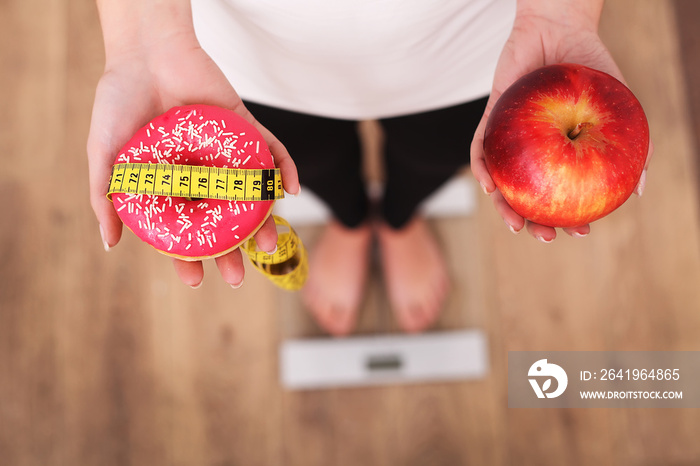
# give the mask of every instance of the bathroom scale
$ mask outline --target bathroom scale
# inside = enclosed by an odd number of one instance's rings
[[[445,331],[411,335],[386,335],[337,338],[290,339],[283,342],[280,348],[280,376],[283,387],[292,390],[302,390],[396,384],[459,381],[484,378],[487,374],[489,365],[487,339],[483,332],[477,329]]]

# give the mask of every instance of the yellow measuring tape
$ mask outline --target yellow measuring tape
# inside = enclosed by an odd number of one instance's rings
[[[297,234],[286,220],[278,216],[272,216],[278,229],[277,251],[271,255],[259,250],[253,238],[249,239],[242,247],[243,251],[247,253],[253,265],[277,286],[287,290],[299,290],[304,284],[308,274],[308,259],[306,250]],[[284,230],[285,227],[287,231],[280,231],[280,227]]]
[[[179,197],[194,199],[211,199],[237,201],[269,201],[284,198],[284,193],[279,169],[243,169],[165,164],[132,163],[114,164],[109,185],[107,197],[111,199],[112,193],[121,193]],[[273,216],[278,232],[277,251],[271,255],[259,250],[253,237],[240,247],[248,256],[254,266],[280,288],[293,291],[301,288],[305,283],[308,273],[308,258],[303,243],[289,223],[281,217]]]
[[[163,196],[241,201],[266,201],[284,198],[280,169],[242,169],[169,164],[125,163],[114,165],[109,185],[108,198],[114,193],[145,194]]]

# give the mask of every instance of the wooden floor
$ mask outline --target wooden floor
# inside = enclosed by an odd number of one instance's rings
[[[596,224],[586,240],[563,237],[549,246],[509,232],[483,195],[476,217],[435,221],[434,227],[450,257],[455,289],[438,328],[480,327],[488,333],[492,367],[485,381],[300,392],[285,391],[278,385],[278,346],[285,337],[320,334],[300,310],[297,296],[275,291],[259,276],[251,272],[244,287],[236,292],[222,283],[209,263],[205,285],[195,292],[179,283],[168,259],[154,253],[128,233],[110,253],[104,253],[88,199],[85,145],[95,84],[102,70],[103,55],[94,2],[87,0],[1,0],[0,5],[0,103],[5,122],[0,126],[0,195],[6,213],[0,225],[0,464],[9,465],[514,465],[700,465],[700,416],[696,410],[586,409],[508,410],[505,393],[508,350],[698,350],[700,335],[700,243],[697,168],[693,118],[700,105],[686,90],[700,84],[681,51],[697,53],[697,47],[680,47],[674,0],[608,0],[600,32],[647,111],[656,150],[645,194]],[[360,333],[396,332],[378,277],[369,288]],[[692,34],[699,17],[687,16],[698,2],[678,1],[686,9],[678,16]],[[317,232],[306,228],[303,238],[311,244]]]

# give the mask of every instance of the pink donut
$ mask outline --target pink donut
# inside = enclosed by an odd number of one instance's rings
[[[179,197],[140,195],[114,193],[112,199],[116,210],[123,223],[141,239],[166,255],[190,261],[221,256],[237,248],[257,231],[271,212],[274,201],[234,201],[207,199],[191,200]],[[229,168],[274,168],[273,158],[261,134],[243,118],[231,110],[205,105],[190,105],[170,109],[139,130],[123,148],[114,163],[150,163],[210,166]]]

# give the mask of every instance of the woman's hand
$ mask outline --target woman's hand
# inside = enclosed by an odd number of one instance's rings
[[[294,163],[283,145],[253,118],[219,68],[200,47],[194,34],[188,9],[184,13],[184,26],[174,21],[159,34],[151,31],[148,36],[111,22],[119,13],[107,19],[112,7],[121,9],[125,0],[116,3],[105,1],[100,5],[107,55],[106,69],[97,87],[87,147],[89,163],[90,193],[91,203],[98,220],[104,246],[108,249],[116,245],[121,238],[122,224],[106,194],[111,169],[118,152],[137,130],[153,118],[175,106],[197,103],[215,105],[231,109],[244,117],[260,131],[271,150],[277,167],[281,169],[285,191],[294,194],[299,190],[298,177]],[[224,280],[234,287],[239,287],[245,274],[240,249],[215,259]],[[201,262],[174,261],[175,268],[183,283],[196,287],[203,281],[203,269]],[[277,237],[274,221],[271,216],[254,237],[262,250],[271,251],[275,249]],[[132,38],[118,41],[116,32]]]
[[[497,210],[511,230],[517,234],[524,226],[531,235],[544,242],[550,242],[556,238],[556,229],[528,221],[516,213],[508,204],[496,187],[486,167],[483,147],[485,126],[490,113],[501,94],[518,78],[542,66],[567,62],[579,64],[605,72],[624,82],[621,72],[597,34],[597,28],[602,1],[591,0],[586,2],[567,0],[520,0],[512,32],[502,52],[497,65],[492,91],[484,113],[471,145],[471,167],[474,175],[486,193],[490,195]],[[565,228],[565,232],[573,236],[586,236],[590,231],[590,225],[582,225],[577,227]],[[646,166],[636,192],[641,196],[646,176]],[[650,144],[647,166],[652,152]]]

